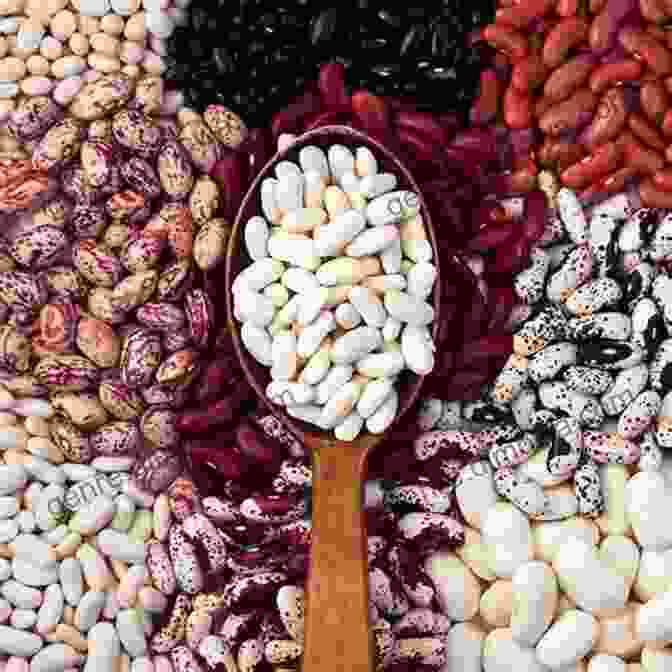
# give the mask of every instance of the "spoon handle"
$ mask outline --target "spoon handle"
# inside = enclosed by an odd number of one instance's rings
[[[364,438],[369,440],[350,443],[337,441],[329,437],[307,434],[304,439],[314,456],[312,502],[312,537],[306,611],[306,635],[302,672],[372,672],[375,668],[373,658],[374,649],[369,627],[367,548],[362,507],[364,467],[368,451],[378,437],[369,435]]]

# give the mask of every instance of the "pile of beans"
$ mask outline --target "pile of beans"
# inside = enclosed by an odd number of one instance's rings
[[[164,87],[160,76],[164,71],[165,42],[177,24],[186,20],[185,3],[175,6],[156,0],[83,0],[3,0],[0,4],[0,122],[4,122],[15,107],[18,96],[51,96],[60,105],[68,105],[87,82],[92,82],[106,75],[120,72],[134,79],[151,75],[155,86]],[[174,114],[181,105],[183,98],[179,92],[173,91],[161,101],[162,114]]]
[[[364,426],[371,433],[383,433],[395,419],[399,405],[397,379],[407,369],[420,376],[430,373],[434,365],[434,346],[428,325],[434,320],[434,309],[429,300],[437,276],[416,193],[397,189],[397,175],[379,171],[376,156],[366,147],[351,148],[335,143],[326,151],[309,144],[298,152],[299,164],[288,160],[279,161],[275,169],[276,177],[262,180],[258,194],[263,215],[252,216],[244,226],[245,247],[252,261],[233,281],[234,315],[241,323],[242,344],[259,363],[271,370],[266,395],[275,403],[286,407],[289,415],[333,432],[339,440],[354,441]]]
[[[200,111],[211,103],[224,103],[254,125],[263,125],[274,112],[294,97],[316,74],[320,64],[335,60],[344,64],[349,85],[381,95],[405,95],[413,98],[416,105],[428,110],[437,109],[468,110],[478,82],[478,72],[491,54],[482,41],[473,46],[467,39],[475,30],[494,17],[494,4],[486,0],[466,5],[448,0],[430,0],[410,6],[388,6],[363,0],[347,4],[285,0],[272,4],[250,1],[195,0],[190,8],[188,21],[175,30],[167,44],[165,79],[184,92],[187,104]],[[436,95],[436,86],[441,90],[440,102]],[[242,70],[246,73],[244,78],[237,76]]]

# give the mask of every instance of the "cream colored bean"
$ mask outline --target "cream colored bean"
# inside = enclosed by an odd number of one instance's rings
[[[114,72],[118,72],[121,68],[121,64],[120,59],[95,52],[88,55],[87,61],[90,67],[94,68],[96,71],[107,74]]]
[[[5,426],[9,426],[17,424],[18,419],[16,415],[10,412],[0,412],[0,427]]]
[[[137,78],[140,76],[141,70],[139,66],[135,65],[126,65],[120,70],[125,74],[132,78]]]
[[[118,38],[111,36],[104,32],[99,32],[90,36],[90,45],[93,50],[107,56],[115,57],[119,55],[121,42]]]
[[[508,580],[500,579],[490,585],[488,589],[484,592],[481,598],[479,608],[479,614],[489,629],[500,628],[506,628],[510,626],[513,603],[513,597],[512,582]]]
[[[628,658],[637,655],[641,650],[643,645],[636,635],[635,618],[639,607],[636,603],[630,602],[621,613],[610,618],[599,618],[599,634],[594,649],[596,653],[603,653]]]
[[[605,512],[595,520],[603,535],[632,535],[632,529],[626,511],[625,486],[630,476],[625,465],[607,464],[601,470],[602,491],[605,499]]]
[[[45,419],[39,417],[31,416],[25,419],[24,426],[30,435],[48,438],[51,435],[49,422]]]
[[[34,49],[30,49],[22,48],[17,47],[17,42],[16,35],[11,35],[7,37],[10,49],[11,55],[25,61],[29,56],[34,54],[38,50]]]
[[[4,36],[0,36],[0,58],[4,58],[4,56],[8,53],[9,49],[9,46],[7,40]]]
[[[487,581],[495,581],[496,575],[489,566],[487,560],[488,553],[479,531],[469,526],[465,526],[465,541],[463,545],[456,548],[456,553],[469,568],[480,578]]]
[[[69,40],[69,46],[74,55],[82,57],[87,55],[90,49],[90,43],[88,37],[78,32],[72,35]]]
[[[64,49],[63,43],[54,37],[48,36],[41,41],[40,48],[40,54],[47,59],[53,61],[59,58],[63,55]]]
[[[127,64],[136,65],[142,61],[145,49],[142,43],[126,40],[121,42],[119,54],[122,61]]]
[[[152,51],[146,51],[142,64],[143,68],[149,73],[155,75],[159,75],[163,73],[166,67],[163,59]]]
[[[43,55],[32,55],[26,62],[27,69],[32,76],[47,76],[50,71],[50,63]]]
[[[138,12],[129,18],[126,23],[124,30],[124,36],[129,40],[143,42],[146,36],[145,17],[145,12]]]
[[[101,27],[103,31],[109,35],[116,36],[120,35],[123,33],[125,25],[124,19],[120,16],[115,14],[109,14],[101,18]]]
[[[50,24],[50,31],[53,37],[62,41],[66,41],[75,33],[77,26],[77,21],[76,16],[72,11],[66,10],[62,10],[52,17]]]
[[[51,69],[53,75],[59,79],[63,79],[67,77],[79,75],[86,69],[86,62],[82,57],[75,55],[70,55],[59,59],[52,64]]]
[[[0,80],[5,81],[11,81],[13,82],[21,80],[26,74],[27,70],[25,63],[22,59],[10,56],[0,61]]]
[[[13,15],[17,14],[21,12],[24,6],[25,0],[0,0],[0,16],[6,16]]]
[[[96,33],[100,32],[100,21],[98,18],[89,16],[79,15],[78,18],[78,24],[79,32],[85,35],[90,36]]]

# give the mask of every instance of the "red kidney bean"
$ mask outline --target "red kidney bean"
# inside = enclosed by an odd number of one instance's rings
[[[672,192],[666,191],[659,188],[655,185],[652,178],[648,176],[640,181],[639,190],[639,196],[644,207],[663,208],[672,208]]]
[[[362,90],[353,92],[351,98],[351,107],[355,120],[358,121],[366,132],[378,138],[383,138],[390,127],[390,118],[388,106],[383,98],[374,95],[367,91]]]
[[[562,17],[571,17],[576,16],[579,8],[579,0],[558,0],[555,10],[558,15]]]
[[[618,36],[619,44],[629,53],[641,58],[651,70],[660,76],[666,76],[672,74],[672,54],[666,47],[653,37],[640,29],[629,27],[624,27],[619,31]]]
[[[350,100],[346,90],[344,77],[345,69],[341,63],[333,62],[329,62],[321,66],[318,78],[318,87],[324,105],[331,110],[347,111],[350,107]]]
[[[672,136],[672,107],[665,114],[662,125],[661,124],[661,129],[664,135],[669,137]]]
[[[638,168],[643,174],[652,174],[662,169],[664,165],[664,159],[659,153],[652,149],[645,146],[636,139],[627,129],[619,137],[616,141],[622,147],[626,165]]]
[[[591,24],[588,36],[589,47],[595,52],[604,53],[614,46],[620,27],[627,15],[635,9],[636,5],[636,0],[623,0],[623,2],[616,3],[605,1],[603,6],[598,12]]]
[[[596,109],[594,118],[586,133],[586,144],[592,148],[613,140],[625,126],[628,112],[625,95],[622,87],[614,87],[605,93]]]
[[[562,20],[547,34],[544,43],[542,54],[543,63],[550,68],[554,68],[560,66],[565,59],[569,51],[578,45],[586,39],[590,26],[589,22],[582,17],[577,17],[573,16]]]
[[[622,192],[633,179],[640,174],[640,170],[635,167],[627,166],[601,178],[580,193],[581,200],[585,202],[592,201],[600,197]]]
[[[585,151],[581,145],[577,143],[572,143],[561,140],[557,140],[550,138],[546,138],[543,144],[536,154],[540,165],[549,168],[555,168],[560,172],[570,165],[572,165],[582,159],[585,155]]]
[[[640,103],[642,111],[651,122],[658,127],[661,126],[665,113],[669,107],[669,97],[663,83],[659,81],[648,81],[641,84],[640,91]]]
[[[513,85],[509,85],[504,95],[503,104],[503,110],[504,120],[508,127],[512,129],[524,129],[529,128],[532,122],[532,112],[531,99],[528,94],[522,94],[515,89]]]
[[[641,62],[634,59],[628,59],[615,62],[605,63],[594,69],[590,75],[588,86],[594,93],[599,94],[604,92],[610,87],[625,81],[636,81],[640,78],[643,68]]]
[[[666,143],[658,129],[651,124],[648,120],[638,113],[631,113],[628,117],[628,126],[631,132],[640,140],[652,148],[659,151],[665,151]]]
[[[522,60],[517,62],[513,67],[511,75],[510,84],[519,94],[528,96],[533,94],[539,87],[543,85],[548,73],[548,68],[543,63],[537,54],[533,54]]]
[[[556,102],[562,101],[570,96],[578,89],[583,86],[593,71],[597,61],[596,57],[591,54],[580,54],[553,70],[546,80],[543,89],[543,95],[551,101]]]
[[[503,88],[494,69],[489,68],[483,70],[480,75],[480,80],[479,93],[472,106],[470,112],[470,120],[472,124],[479,125],[484,125],[492,122],[496,118],[499,107],[499,103],[502,93]]]
[[[655,187],[663,191],[672,192],[672,168],[668,168],[658,172],[654,174],[652,180]]]
[[[591,14],[597,14],[601,12],[604,8],[608,1],[609,0],[588,0],[589,10]]]
[[[301,125],[304,119],[309,115],[319,112],[321,108],[321,103],[320,96],[315,92],[309,90],[297,98],[281,111],[276,113],[273,118],[271,124],[271,131],[276,142],[278,137],[281,133],[295,133],[300,130]]]
[[[622,148],[613,142],[608,142],[598,148],[591,154],[562,172],[560,178],[563,185],[573,189],[581,189],[619,168],[622,160]]]
[[[505,24],[517,28],[526,28],[536,19],[543,17],[555,5],[555,0],[522,0],[513,6],[497,10],[495,15],[495,19],[498,24]]]
[[[663,23],[667,21],[667,16],[665,10],[665,8],[660,0],[639,0],[639,7],[642,17],[651,23],[658,24]]]
[[[494,24],[490,24],[484,28],[482,35],[484,40],[489,43],[492,47],[503,52],[510,58],[511,62],[515,62],[524,59],[528,54],[528,48],[527,43],[523,35],[516,31],[502,25]]]
[[[569,99],[553,105],[539,118],[539,126],[544,133],[553,136],[558,136],[566,132],[580,127],[591,120],[593,113],[598,103],[598,99],[590,89],[584,88],[574,93]]]

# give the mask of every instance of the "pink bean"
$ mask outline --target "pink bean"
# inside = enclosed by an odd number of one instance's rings
[[[335,110],[348,110],[350,107],[350,100],[345,88],[344,77],[345,70],[343,64],[332,62],[321,66],[318,79],[318,86],[323,103],[330,109]]]

